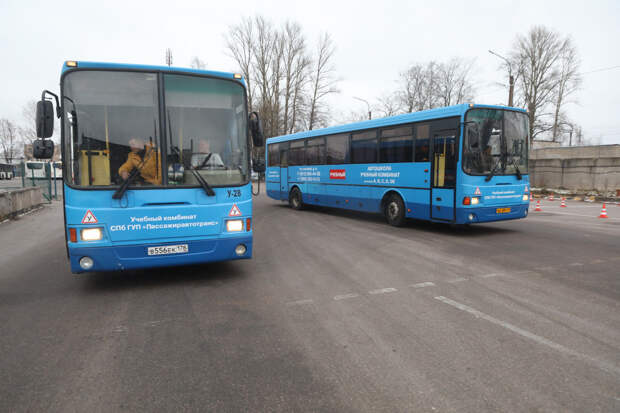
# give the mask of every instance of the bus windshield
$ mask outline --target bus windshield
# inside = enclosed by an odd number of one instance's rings
[[[528,140],[528,118],[525,113],[496,109],[471,109],[466,116],[465,139],[463,145],[463,170],[470,175],[514,175],[527,174],[528,158],[527,144]]]
[[[81,187],[105,186],[117,187],[129,179],[131,187],[150,186],[198,186],[196,171],[213,186],[232,186],[247,183],[249,165],[247,149],[245,95],[242,85],[228,80],[182,75],[164,75],[164,100],[167,106],[160,111],[158,74],[152,73],[92,70],[70,72],[63,80],[64,138],[67,173],[65,178],[69,184]],[[165,114],[166,130],[160,130],[160,114]]]

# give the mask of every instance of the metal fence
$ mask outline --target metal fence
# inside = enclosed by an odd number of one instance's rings
[[[53,200],[59,200],[59,188],[61,192],[63,189],[58,187],[62,184],[62,178],[56,175],[56,169],[48,162],[41,162],[27,161],[20,163],[19,167],[22,183],[22,187],[33,187],[37,186],[41,188],[43,196],[49,204]]]

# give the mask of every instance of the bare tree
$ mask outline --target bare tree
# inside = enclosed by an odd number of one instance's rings
[[[198,57],[196,56],[194,56],[191,61],[190,63],[190,67],[194,69],[202,70],[206,69],[206,63]]]
[[[307,82],[308,76],[308,69],[310,61],[306,54],[306,46],[305,39],[302,33],[301,27],[298,23],[287,22],[284,27],[282,40],[284,41],[283,53],[284,75],[284,90],[283,95],[284,99],[283,126],[282,133],[291,133],[295,129],[295,125],[303,93],[301,93]]]
[[[426,79],[424,66],[421,64],[414,64],[405,71],[400,74],[399,85],[399,97],[401,108],[407,113],[423,110],[424,108],[424,89],[426,86]]]
[[[439,103],[444,106],[447,106],[464,103],[473,99],[474,88],[471,79],[471,74],[474,64],[473,60],[466,60],[462,58],[455,57],[444,63],[439,64],[439,77],[437,90],[439,94]]]
[[[19,140],[17,130],[17,126],[8,119],[4,118],[0,120],[0,147],[2,156],[7,163],[11,163],[19,154]]]
[[[230,55],[236,62],[245,80],[247,88],[249,110],[253,111],[253,83],[251,74],[252,68],[252,64],[254,57],[254,27],[252,18],[244,18],[240,24],[230,27],[228,33],[225,37],[226,46]]]
[[[561,40],[559,35],[542,26],[535,26],[524,36],[518,35],[511,54],[512,66],[518,68],[517,89],[528,110],[530,123],[529,127],[530,145],[539,136],[553,129],[553,122],[549,105],[553,105],[555,93],[559,77],[558,63],[562,55],[562,48],[565,43]]]
[[[311,130],[317,126],[321,126],[326,124],[328,115],[326,106],[324,104],[324,98],[330,94],[339,92],[336,86],[337,82],[335,74],[335,69],[332,62],[335,49],[331,37],[328,33],[324,33],[320,37],[311,77],[311,95],[309,104],[308,129]]]
[[[552,140],[555,141],[558,139],[562,123],[567,123],[564,115],[562,109],[568,98],[578,90],[581,84],[581,76],[578,71],[579,69],[579,60],[576,48],[572,43],[571,39],[568,36],[563,42],[560,49],[560,56],[558,64],[559,70],[557,85],[554,90],[554,117],[552,135]]]
[[[23,143],[26,144],[31,144],[37,139],[36,128],[36,112],[37,100],[29,100],[22,108],[22,115],[24,123],[18,128],[18,132]]]
[[[378,103],[374,108],[375,112],[379,113],[380,117],[384,117],[393,116],[399,114],[401,110],[398,93],[394,92],[393,93],[385,92],[377,99]]]

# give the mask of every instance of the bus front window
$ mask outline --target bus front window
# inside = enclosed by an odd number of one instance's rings
[[[71,72],[63,79],[65,156],[68,161],[66,179],[69,184],[82,187],[103,186],[117,186],[127,179],[134,170],[139,170],[132,182],[132,186],[143,186],[161,185],[162,181],[159,120],[158,109],[157,75],[152,73],[89,70]]]
[[[246,131],[247,114],[245,104],[244,88],[236,82],[225,80],[192,76],[165,74],[164,79],[167,131],[168,138],[167,147],[168,181],[169,185],[196,186],[201,178],[212,186],[230,186],[244,184],[249,178],[248,144]]]
[[[526,113],[496,109],[473,109],[467,113],[465,126],[465,140],[463,146],[463,170],[470,175],[518,175],[527,173],[527,166],[528,154],[527,150],[528,132],[528,119]]]

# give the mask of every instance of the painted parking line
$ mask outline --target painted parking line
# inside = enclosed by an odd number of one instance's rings
[[[479,318],[509,330],[521,336],[531,340],[539,344],[546,346],[566,355],[574,357],[607,372],[620,376],[620,369],[613,363],[595,358],[571,349],[547,339],[520,328],[516,326],[493,317],[468,306],[442,296],[437,296],[436,299],[455,308],[473,315],[477,318]]]
[[[410,285],[410,287],[418,289],[419,288],[432,287],[436,286],[436,284],[432,282],[420,282],[422,283],[418,283]]]
[[[348,293],[350,294],[337,295],[332,298],[337,301],[342,300],[348,299],[355,298],[359,297],[361,295],[354,293]]]
[[[448,283],[457,283],[466,281],[469,279],[462,277],[458,277],[460,278],[457,278],[445,281]]]
[[[302,299],[304,300],[299,300],[286,303],[286,305],[291,306],[299,305],[303,305],[310,304],[314,302],[312,299]]]
[[[488,274],[484,274],[479,276],[479,278],[490,278],[497,277],[505,275],[506,274],[500,273],[490,273]]]
[[[391,288],[386,288],[369,291],[368,293],[372,295],[382,294],[394,292],[399,291],[395,288],[393,288],[389,287]]]

